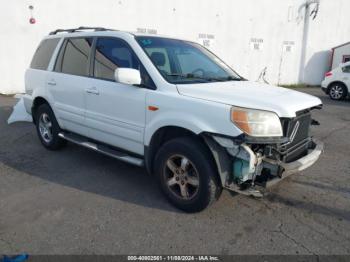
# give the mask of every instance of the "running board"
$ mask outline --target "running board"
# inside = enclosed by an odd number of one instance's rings
[[[144,166],[144,162],[143,159],[132,156],[129,155],[123,152],[115,150],[101,144],[94,143],[89,141],[85,138],[81,136],[75,134],[59,132],[58,136],[70,142],[74,143],[92,150],[106,155],[114,158],[140,167]]]

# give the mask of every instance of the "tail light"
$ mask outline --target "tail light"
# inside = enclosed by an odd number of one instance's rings
[[[332,72],[327,72],[325,75],[325,77],[329,77],[332,76]]]

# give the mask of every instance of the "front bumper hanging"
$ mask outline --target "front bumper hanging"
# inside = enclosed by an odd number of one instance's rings
[[[228,138],[214,136],[204,138],[212,152],[218,167],[218,171],[220,176],[223,187],[231,191],[237,192],[241,194],[252,195],[258,197],[262,196],[261,189],[270,187],[276,184],[291,175],[301,171],[313,165],[319,158],[325,145],[320,141],[311,138],[307,152],[307,154],[294,161],[287,163],[280,160],[272,159],[265,155],[252,152],[246,143],[238,144]],[[245,174],[237,179],[237,175],[234,162],[237,157],[241,159],[243,164],[241,167]],[[267,170],[269,174],[266,176],[265,174]]]

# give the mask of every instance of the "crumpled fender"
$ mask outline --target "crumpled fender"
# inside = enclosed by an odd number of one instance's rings
[[[15,122],[32,122],[32,116],[29,114],[27,112],[25,108],[23,98],[20,98],[20,99],[17,103],[13,108],[13,111],[7,121],[8,124],[11,124]]]

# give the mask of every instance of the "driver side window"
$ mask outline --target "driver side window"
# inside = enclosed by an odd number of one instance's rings
[[[94,66],[94,76],[98,78],[112,80],[114,81],[114,75],[115,69],[120,68],[131,68],[139,70],[139,62],[138,60],[128,45],[123,41],[118,39],[112,38],[99,38],[97,41],[96,46]]]
[[[114,73],[116,68],[131,68],[139,70],[141,75],[142,83],[148,88],[153,89],[157,89],[153,81],[144,67],[128,44],[122,40],[115,38],[105,37],[107,38],[97,38],[94,62],[93,73],[94,77],[108,80],[115,81]]]

